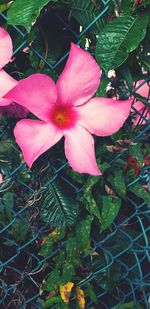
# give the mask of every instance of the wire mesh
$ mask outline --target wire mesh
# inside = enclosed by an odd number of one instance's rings
[[[44,277],[39,278],[38,274],[41,274],[41,270],[45,268],[45,264],[50,261],[59,252],[59,248],[47,257],[43,258],[38,255],[37,249],[44,235],[49,231],[49,227],[37,220],[39,213],[38,208],[34,206],[40,195],[51,182],[58,178],[60,178],[67,182],[77,195],[82,189],[69,180],[65,173],[68,168],[67,162],[60,166],[58,160],[51,163],[52,177],[45,183],[44,187],[37,186],[36,180],[31,184],[22,180],[20,176],[24,170],[25,163],[23,162],[18,165],[16,169],[9,170],[4,182],[0,187],[0,193],[4,192],[10,187],[15,184],[17,185],[19,194],[25,197],[24,204],[14,210],[10,207],[9,211],[10,215],[10,219],[0,230],[1,242],[11,249],[4,255],[5,246],[1,248],[1,255],[0,270],[1,274],[0,287],[0,300],[1,308],[42,308],[42,305],[37,301],[40,297],[40,287]],[[148,272],[148,264],[150,256],[148,240],[150,211],[145,202],[141,199],[137,201],[133,196],[129,196],[127,202],[130,211],[130,215],[127,219],[119,218],[113,223],[111,232],[109,234],[105,233],[101,239],[97,240],[93,239],[93,247],[91,252],[82,257],[84,264],[88,263],[91,258],[92,252],[101,252],[107,260],[107,266],[101,266],[95,261],[93,265],[93,270],[85,279],[80,282],[81,287],[90,282],[97,285],[97,295],[99,302],[96,308],[116,308],[121,304],[126,302],[133,301],[133,308],[137,308],[137,302],[141,304],[144,308],[148,308],[148,303],[150,279]],[[17,27],[11,27],[20,39],[18,44],[14,52],[14,56],[25,48],[30,48],[35,56],[43,62],[52,73],[62,66],[68,55],[68,51],[52,65],[32,45],[28,43],[28,34],[24,32]],[[84,36],[97,21],[108,14],[108,7],[111,1],[103,1],[103,11],[90,24],[79,33],[76,33],[70,25],[59,13],[52,9],[52,13],[55,19],[62,23],[63,27],[68,30],[76,43],[79,44]],[[102,281],[106,268],[109,269],[113,266],[121,269],[123,274],[119,279],[119,285],[107,291],[103,288]],[[28,222],[31,231],[30,238],[26,241],[22,243],[15,241],[11,234],[11,230],[19,218],[24,226],[24,222]],[[132,140],[142,139],[150,133],[150,123],[145,116],[136,110],[136,113],[140,115],[140,121],[146,121],[140,132],[136,133],[136,129],[133,135]],[[138,177],[132,182],[127,185],[131,187],[136,183],[141,182],[147,185],[150,191],[150,166],[142,168]],[[134,225],[138,231],[134,238],[124,229],[127,226]],[[1,139],[9,129],[7,122],[4,130],[0,132]],[[122,238],[123,244],[122,248],[117,248],[117,239]],[[5,15],[0,13],[1,19],[3,25],[7,19]],[[109,163],[111,164],[116,161],[122,154],[114,155],[114,160]],[[90,300],[87,306],[93,308]],[[130,259],[130,263],[125,262]],[[36,177],[40,177],[40,173]],[[134,275],[136,272],[136,280]]]

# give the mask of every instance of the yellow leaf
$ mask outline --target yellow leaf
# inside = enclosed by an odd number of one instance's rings
[[[63,285],[60,286],[60,294],[63,301],[67,304],[69,303],[69,299],[72,289],[74,285],[74,283],[72,282],[68,282],[67,284]]]
[[[79,306],[81,309],[84,309],[85,307],[85,300],[84,291],[80,288],[78,287],[76,290],[76,296],[78,300]]]

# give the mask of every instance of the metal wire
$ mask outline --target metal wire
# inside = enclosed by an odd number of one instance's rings
[[[94,244],[92,251],[83,257],[83,260],[90,258],[93,252],[100,250],[104,254],[108,261],[107,266],[100,268],[94,268],[93,272],[80,282],[81,287],[90,282],[91,283],[107,269],[116,263],[123,270],[123,274],[119,281],[119,286],[117,286],[110,291],[106,291],[99,287],[99,291],[97,295],[99,302],[99,308],[110,308],[114,309],[121,304],[126,302],[133,301],[135,309],[138,301],[144,308],[148,308],[148,303],[150,280],[147,267],[145,272],[143,265],[147,265],[150,259],[150,255],[148,239],[149,228],[150,210],[142,200],[138,203],[128,196],[127,202],[131,212],[131,216],[119,222],[114,222],[112,226],[112,230],[109,234],[104,236],[100,241],[92,240]],[[9,301],[14,297],[14,308],[43,308],[36,302],[40,295],[39,292],[40,283],[34,279],[34,274],[38,274],[46,262],[51,260],[57,253],[58,249],[45,258],[40,257],[35,251],[36,244],[41,240],[47,228],[47,225],[42,226],[32,225],[32,237],[27,241],[21,244],[10,237],[9,231],[18,218],[24,223],[28,211],[31,207],[30,202],[23,208],[12,210],[10,207],[11,218],[7,224],[1,228],[0,233],[2,241],[9,244],[13,250],[10,256],[2,258],[0,262],[0,271],[3,275],[0,284],[0,305],[3,307],[7,299],[7,308],[9,308]],[[25,191],[30,196],[33,203],[39,196],[44,188],[36,188],[32,187],[27,183],[20,180],[20,174],[24,168],[25,163],[20,163],[16,169],[10,171],[5,181],[0,187],[0,193],[3,192],[14,183],[19,186],[21,195]],[[14,31],[20,36],[22,43],[14,50],[14,56],[26,46],[49,68],[52,73],[56,71],[68,56],[68,52],[63,55],[53,66],[34,48],[28,44],[28,35],[22,32],[19,27],[13,26]],[[91,23],[78,34],[71,27],[59,14],[54,12],[56,18],[72,33],[77,44],[80,44],[82,38],[97,21],[107,14],[110,0],[103,1],[103,11]],[[65,161],[64,164],[60,166],[56,164],[53,165],[53,175],[49,181],[43,186],[46,187],[57,178],[61,178],[65,181],[78,193],[82,190],[64,176],[64,172],[68,166]],[[141,171],[140,175],[132,182],[127,185],[131,187],[137,182],[142,181],[147,184],[150,191],[150,166],[145,166]],[[140,132],[134,134],[132,138],[133,141],[147,135],[150,130],[150,123],[144,115],[135,110],[145,124]],[[123,237],[125,243],[123,248],[110,248],[109,244],[115,242],[116,237]],[[133,225],[135,221],[138,233],[133,239],[124,227]],[[17,266],[17,261],[22,255],[26,261],[25,266]],[[125,257],[126,255],[130,256],[133,262],[130,266],[126,264]],[[15,284],[10,280],[5,277],[5,272],[11,277],[18,278]],[[24,295],[22,291],[26,281],[30,289]],[[116,156],[109,164],[113,164],[116,160],[122,156],[122,153]],[[132,280],[132,276],[134,272],[138,273],[136,281]],[[7,21],[6,15],[0,13],[1,18],[5,21]],[[141,238],[144,240],[140,246],[138,241]],[[89,301],[88,308],[93,304]],[[3,130],[1,137],[6,133]],[[139,86],[135,89],[135,93],[138,90]],[[35,214],[37,213],[33,213],[33,223]],[[7,132],[7,124],[5,129]]]

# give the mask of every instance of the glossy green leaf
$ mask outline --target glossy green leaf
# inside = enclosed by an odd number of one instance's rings
[[[60,0],[60,3],[65,3],[63,4],[68,5],[68,7],[70,10],[71,14],[79,23],[84,28],[88,27],[91,23],[91,25],[88,30],[95,34],[99,34],[100,32],[104,27],[107,22],[107,20],[106,16],[105,16],[98,18],[97,18],[100,14],[103,8],[103,4],[98,0],[93,1],[89,0]]]
[[[119,211],[121,204],[121,199],[117,198],[112,198],[109,196],[103,196],[103,201],[102,216],[101,231],[99,232],[102,232],[111,225],[114,220],[116,217]]]
[[[146,33],[146,29],[148,21],[148,17],[145,15],[139,16],[135,18],[127,15],[119,17],[115,19],[103,29],[98,39],[96,49],[96,56],[97,60],[103,69],[107,71],[119,67],[127,59],[129,54],[137,48],[139,44],[144,38]]]
[[[49,186],[49,187],[43,195],[43,196],[40,202],[40,212],[42,220],[50,225],[54,227],[65,227],[73,225],[75,223],[79,213],[79,206],[72,191],[67,189],[66,183],[58,181],[53,181]]]
[[[25,27],[28,32],[31,30],[32,23],[34,23],[39,15],[40,13],[40,12],[45,5],[49,3],[50,0],[22,0],[16,0],[12,5],[8,12],[7,16],[8,18],[8,23],[14,25],[21,25]]]

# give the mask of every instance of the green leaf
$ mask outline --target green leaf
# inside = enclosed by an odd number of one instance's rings
[[[136,158],[141,168],[142,166],[143,168],[143,159],[144,155],[143,151],[142,144],[138,142],[139,143],[137,143],[129,148],[129,156],[132,156]]]
[[[43,290],[46,291],[50,292],[52,290],[58,289],[56,288],[61,284],[61,280],[60,271],[56,269],[54,269],[50,274],[46,280],[45,284],[44,285]]]
[[[3,4],[5,3],[1,4],[0,5],[0,12],[2,12],[8,9],[11,4],[11,2],[7,3]]]
[[[62,300],[60,296],[55,296],[45,301],[43,305],[45,309],[49,308],[48,309],[50,308],[50,305],[55,304],[62,303]]]
[[[79,225],[77,225],[76,232],[76,238],[78,246],[78,248],[81,250],[85,250],[85,252],[89,244],[90,239],[91,225],[93,220],[93,216],[89,215],[85,220],[81,221]]]
[[[8,140],[2,140],[0,143],[0,156],[4,154],[10,154],[12,152],[13,148],[13,144],[12,140],[6,139]]]
[[[100,287],[106,291],[110,290],[117,286],[121,278],[122,274],[121,269],[121,265],[116,260],[111,266],[111,261],[112,263],[110,256],[106,253],[101,252],[97,255],[93,256],[92,263],[92,270],[94,274],[95,272],[95,280]],[[110,252],[111,254],[111,249]]]
[[[66,249],[67,259],[74,265],[78,265],[80,262],[78,255],[79,254],[78,245],[77,241],[75,237],[71,237],[67,240]]]
[[[83,27],[84,28],[88,27],[95,19],[96,21],[93,23],[89,30],[90,31],[95,34],[99,34],[100,32],[104,27],[107,21],[107,20],[106,16],[101,16],[100,18],[96,19],[103,9],[103,7],[102,2],[101,4],[99,0],[92,1],[90,0],[60,0],[61,3],[67,4],[69,9],[71,10],[71,14]]]
[[[71,264],[67,263],[66,262],[63,266],[62,280],[62,284],[66,284],[67,282],[72,280],[72,277],[74,273],[74,266]]]
[[[96,93],[97,98],[98,97],[102,97],[100,96],[105,97],[106,97],[106,88],[109,82],[109,79],[108,78],[104,76],[101,80],[99,87]]]
[[[116,189],[119,196],[123,198],[125,198],[126,194],[126,189],[125,178],[123,174],[123,171],[118,169],[117,168],[114,172],[115,179],[114,177],[115,189]]]
[[[137,183],[133,184],[133,185],[129,187],[129,190],[133,192],[136,196],[142,199],[148,204],[150,204],[150,196],[148,192],[143,188],[141,184]]]
[[[132,10],[135,0],[122,0],[121,3],[121,11],[126,14],[130,14],[132,11]]]
[[[8,210],[13,209],[14,205],[14,197],[13,193],[9,192],[6,192],[3,197],[3,201],[4,205],[6,208],[7,209],[8,207]]]
[[[60,229],[57,229],[49,234],[45,240],[44,244],[42,245],[41,249],[38,254],[42,256],[47,256],[52,252],[53,248],[53,244],[58,241],[62,239],[64,236],[64,229],[62,228],[58,228]]]
[[[87,292],[90,299],[96,304],[97,302],[97,297],[94,291],[94,289],[92,285],[88,284],[87,288]]]
[[[128,15],[124,15],[116,18],[109,24],[104,28],[99,37],[97,42],[96,51],[96,57],[102,68],[106,71],[119,67],[127,59],[129,54],[137,48],[139,44],[144,38],[146,33],[146,29],[148,21],[148,16],[144,15],[134,18]]]
[[[80,200],[85,206],[91,215],[93,215],[97,217],[100,223],[101,221],[101,215],[98,208],[97,204],[92,194],[92,189],[95,184],[99,181],[99,177],[95,177],[91,176],[92,177],[89,177],[84,187],[83,193],[81,194],[80,199]]]
[[[116,217],[119,211],[121,204],[121,199],[117,198],[112,198],[109,196],[103,196],[103,202],[102,215],[102,219],[101,228],[100,232],[102,232],[111,225],[114,220]]]
[[[123,78],[126,82],[130,92],[132,91],[133,84],[133,80],[131,72],[129,68],[126,64],[123,64],[120,68],[119,72],[120,72]]]
[[[22,242],[26,240],[28,232],[29,232],[29,221],[28,223],[27,219],[23,218],[23,216],[19,217],[21,218],[17,218],[13,224],[8,232],[13,238],[14,239],[17,241]],[[18,232],[19,230],[19,234]],[[12,244],[13,246],[13,243]]]
[[[45,5],[49,3],[50,0],[22,0],[16,0],[12,5],[8,11],[7,15],[8,19],[8,24],[17,25],[21,25],[25,27],[28,32],[30,32],[31,28],[33,22],[35,22],[40,13],[40,12]]]
[[[43,196],[40,202],[41,205],[40,210],[41,217],[43,221],[54,227],[67,227],[72,225],[75,223],[79,213],[79,206],[72,191],[71,191],[69,187],[68,189],[66,183],[57,180],[52,182],[49,186],[49,187],[43,195]]]

